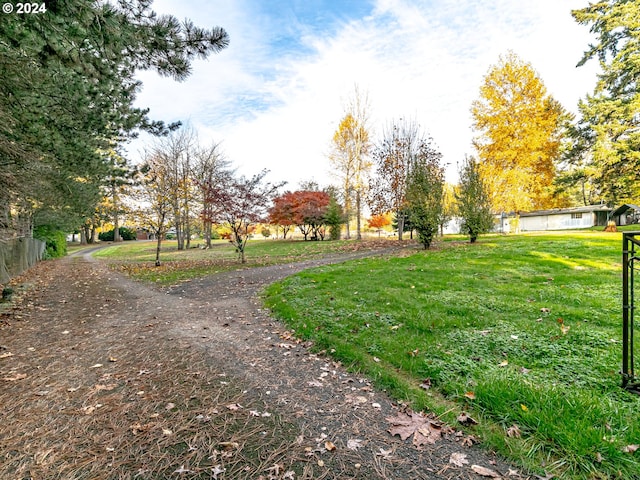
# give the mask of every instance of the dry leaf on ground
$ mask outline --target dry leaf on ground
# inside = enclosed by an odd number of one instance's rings
[[[417,448],[427,444],[433,444],[441,438],[443,428],[442,423],[433,419],[426,417],[419,413],[409,411],[408,413],[398,413],[396,417],[390,417],[386,419],[392,425],[389,431],[392,435],[399,435],[403,441],[413,435],[413,443]]]
[[[488,468],[477,465],[472,465],[471,469],[476,473],[479,475],[486,477],[495,478],[500,478],[500,474],[495,471]]]
[[[347,443],[347,448],[354,451],[358,449],[363,447],[364,445],[362,444],[363,440],[359,439],[349,439]]]
[[[459,467],[461,467],[470,462],[467,459],[467,454],[461,453],[459,452],[455,452],[450,455],[449,463]]]
[[[520,438],[521,436],[521,432],[518,426],[514,424],[506,430],[506,434],[508,437],[515,438]]]
[[[475,419],[470,416],[465,412],[462,412],[459,416],[458,414],[457,420],[460,424],[467,425],[477,425],[478,423]]]

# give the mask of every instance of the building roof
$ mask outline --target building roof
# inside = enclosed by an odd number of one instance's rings
[[[534,216],[551,215],[555,215],[577,213],[607,212],[611,212],[611,209],[605,205],[591,205],[589,206],[571,207],[567,208],[555,209],[533,211],[529,212],[524,212],[519,215],[522,217]]]
[[[631,210],[640,211],[640,207],[637,206],[633,204],[624,204],[619,207],[618,207],[610,213],[610,216],[613,217],[621,215],[627,211],[631,209]]]

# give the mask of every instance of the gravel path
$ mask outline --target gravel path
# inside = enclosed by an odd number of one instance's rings
[[[338,479],[460,479],[488,478],[477,473],[482,466],[503,478],[528,478],[476,445],[470,445],[468,437],[445,426],[440,440],[419,448],[390,434],[388,419],[406,411],[360,376],[352,374],[326,356],[314,354],[262,308],[258,293],[268,284],[309,267],[370,256],[371,251],[337,255],[293,264],[255,268],[215,275],[163,290],[155,289],[129,280],[88,257],[87,251],[55,262],[47,262],[46,273],[33,271],[40,275],[38,287],[25,294],[20,310],[0,316],[1,351],[17,354],[0,360],[0,388],[6,388],[2,402],[25,402],[44,381],[55,391],[57,378],[73,372],[80,384],[88,374],[86,369],[101,363],[116,350],[120,356],[135,355],[176,356],[182,352],[211,369],[197,377],[202,385],[221,381],[240,390],[239,408],[253,405],[252,415],[274,415],[293,427],[294,440],[274,463],[275,468],[259,475],[247,465],[247,476],[227,476],[214,470],[208,477],[190,476],[183,465],[173,465],[175,476],[108,474],[91,477],[46,475],[32,478],[173,478]],[[31,444],[10,425],[0,428],[0,478],[26,478],[29,471],[47,472],[46,463],[37,470],[37,454],[28,451]],[[26,413],[3,404],[3,416],[20,415],[40,416],[43,423],[53,407],[50,402]],[[48,349],[51,359],[46,368],[46,379],[41,379],[43,358],[33,361],[33,352]],[[10,380],[18,374],[28,375],[25,380]],[[452,464],[452,457],[469,463]],[[98,423],[94,429],[109,428]]]

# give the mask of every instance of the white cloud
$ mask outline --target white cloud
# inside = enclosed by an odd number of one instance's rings
[[[274,36],[275,24],[267,17],[252,10],[250,1],[183,2],[179,7],[166,0],[154,5],[157,10],[181,9],[176,14],[179,18],[187,16],[204,26],[212,22],[223,26],[230,32],[231,44],[228,49],[204,62],[195,62],[193,76],[181,85],[146,74],[140,103],[151,107],[151,117],[169,120],[189,119],[202,135],[221,141],[230,159],[248,174],[269,167],[272,180],[288,179],[293,188],[301,180],[313,177],[323,183],[329,182],[326,155],[331,137],[343,113],[343,104],[356,83],[369,92],[375,129],[380,132],[385,122],[401,116],[415,117],[432,136],[444,155],[444,161],[453,165],[472,151],[469,108],[489,67],[497,62],[499,55],[512,50],[535,67],[549,90],[567,109],[574,110],[579,98],[592,89],[595,80],[593,67],[574,68],[590,40],[587,29],[576,24],[570,16],[570,9],[584,7],[588,2],[578,0],[522,2],[517,0],[466,1],[446,0],[439,1],[379,0],[368,16],[342,24],[332,35],[312,35],[313,29],[302,29],[301,44],[312,53],[302,56],[298,48],[291,54],[275,58],[268,48],[268,40]],[[452,167],[449,178],[455,177]]]

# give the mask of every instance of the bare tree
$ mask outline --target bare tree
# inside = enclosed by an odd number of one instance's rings
[[[153,233],[156,238],[156,250],[155,265],[160,267],[160,254],[162,241],[170,225],[169,218],[172,207],[172,198],[174,191],[172,173],[164,160],[158,156],[149,155],[141,169],[142,178],[137,187],[138,197],[140,204],[137,214],[139,221]]]
[[[390,211],[395,214],[398,227],[398,240],[402,240],[404,228],[407,203],[406,195],[407,191],[407,182],[412,167],[418,156],[421,142],[418,124],[412,120],[401,119],[393,122],[385,128],[382,138],[375,147],[372,155],[375,168],[375,173],[370,182],[369,205],[374,214],[382,214]]]
[[[153,155],[158,161],[165,164],[167,179],[171,188],[172,223],[176,231],[176,235],[179,251],[189,247],[192,230],[192,206],[194,199],[194,188],[192,176],[192,167],[193,159],[197,145],[197,136],[191,128],[184,128],[171,132],[168,136],[161,138],[153,150]]]
[[[233,172],[230,168],[230,163],[224,156],[218,143],[212,143],[209,147],[198,147],[194,155],[194,163],[192,166],[192,176],[198,191],[198,200],[202,209],[200,214],[203,224],[203,234],[206,248],[211,248],[212,226],[212,222],[214,206],[212,203],[213,200],[208,193],[219,187],[224,185]]]

